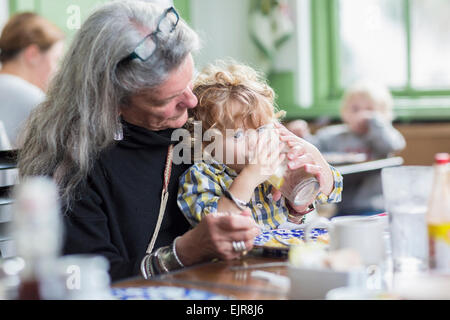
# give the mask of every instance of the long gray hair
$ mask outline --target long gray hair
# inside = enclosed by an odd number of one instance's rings
[[[20,140],[22,147],[19,153],[18,165],[21,177],[41,175],[52,176],[59,186],[63,205],[68,208],[76,196],[77,187],[84,182],[100,152],[112,144],[116,133],[121,131],[120,117],[120,109],[126,108],[130,97],[139,92],[159,86],[167,79],[171,71],[180,66],[189,53],[199,49],[198,35],[181,20],[174,32],[169,35],[161,35],[157,49],[149,61],[143,62],[138,59],[124,63],[119,63],[132,52],[144,37],[155,30],[158,21],[165,9],[149,3],[134,0],[111,2],[97,9],[86,21],[77,34],[49,88],[46,100],[33,111],[27,122]]]

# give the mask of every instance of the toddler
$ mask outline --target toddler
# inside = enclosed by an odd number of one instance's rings
[[[191,120],[201,123],[203,132],[214,129],[222,139],[222,147],[193,164],[181,177],[178,198],[178,205],[191,224],[195,225],[206,215],[219,212],[242,212],[244,208],[249,208],[255,220],[263,231],[278,228],[293,228],[304,222],[304,211],[300,220],[294,218],[299,216],[293,210],[288,200],[283,197],[276,201],[272,197],[273,186],[267,182],[276,167],[284,158],[278,137],[275,145],[270,146],[264,138],[264,132],[258,133],[258,129],[276,121],[280,114],[274,110],[274,92],[256,71],[249,67],[232,63],[219,63],[208,67],[196,79],[193,90],[199,101],[198,106],[191,110]],[[339,202],[342,188],[342,178],[338,172],[332,168],[336,188],[327,198],[324,194],[319,194],[318,201],[325,202]]]
[[[359,82],[348,89],[344,96],[341,107],[341,116],[344,123],[339,125],[328,126],[317,131],[315,135],[310,134],[301,121],[291,123],[288,127],[295,128],[297,134],[315,145],[326,157],[326,153],[363,153],[368,161],[390,157],[396,152],[402,151],[406,144],[404,138],[392,125],[393,115],[393,98],[388,89],[383,86],[369,82]],[[365,173],[358,176],[356,175],[346,176],[345,200],[339,205],[339,215],[356,214],[373,214],[383,212],[384,208],[381,185],[380,171]]]

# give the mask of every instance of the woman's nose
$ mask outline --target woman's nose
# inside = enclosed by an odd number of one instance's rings
[[[184,94],[184,98],[183,102],[186,107],[190,109],[196,107],[198,103],[198,99],[197,98],[190,87],[189,86],[186,90],[186,91]]]

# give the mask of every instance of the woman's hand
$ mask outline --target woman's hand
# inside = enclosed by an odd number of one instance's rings
[[[298,137],[280,124],[276,123],[275,126],[278,130],[280,135],[280,140],[286,143],[291,148],[287,155],[288,161],[288,169],[293,170],[303,167],[305,171],[315,176],[320,184],[320,191],[327,196],[330,195],[333,190],[334,184],[334,180],[332,172],[328,164],[322,155],[316,147],[304,140]],[[276,200],[282,195],[275,191],[274,200]]]
[[[253,219],[250,211],[243,211],[240,215],[232,214],[212,214],[205,216],[201,222],[193,229],[188,232],[178,239],[176,251],[183,264],[187,266],[217,258],[224,260],[233,260],[241,257],[242,253],[234,251],[232,242],[237,242],[244,241],[247,252],[252,249],[254,238],[260,233],[260,229]]]

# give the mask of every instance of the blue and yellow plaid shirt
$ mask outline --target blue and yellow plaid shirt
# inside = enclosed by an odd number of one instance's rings
[[[217,212],[219,199],[223,196],[223,191],[229,189],[234,179],[238,175],[236,171],[223,164],[215,163],[197,162],[186,171],[181,177],[177,200],[178,205],[181,210],[190,223],[194,226],[206,215]],[[272,196],[272,190],[273,186],[270,183],[266,182],[257,187],[248,205],[252,213],[254,219],[263,230],[274,229],[286,221],[289,213],[284,197],[277,201],[273,201]],[[341,201],[343,183],[343,179],[341,175],[335,168],[331,167],[334,178],[334,189],[328,197],[320,192],[316,200],[320,204],[329,203],[335,203]]]

